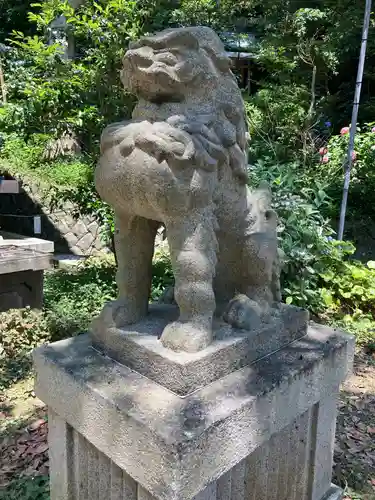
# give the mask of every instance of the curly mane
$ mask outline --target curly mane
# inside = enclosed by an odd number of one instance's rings
[[[214,31],[206,27],[190,27],[164,31],[156,35],[145,37],[131,44],[124,58],[123,64],[122,79],[125,88],[137,94],[140,100],[133,113],[133,119],[148,117],[150,121],[160,120],[160,115],[164,112],[166,121],[171,122],[175,116],[184,116],[188,121],[204,123],[207,114],[210,118],[210,128],[218,139],[225,155],[235,177],[242,183],[247,182],[247,127],[242,97],[235,78],[230,68],[231,64],[221,41]]]

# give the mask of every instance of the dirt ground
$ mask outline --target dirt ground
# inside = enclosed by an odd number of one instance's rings
[[[27,500],[48,498],[48,446],[47,442],[48,426],[46,408],[33,394],[32,388],[33,380],[29,379],[16,385],[0,400],[0,498],[21,498]],[[343,386],[340,396],[334,462],[334,474],[333,481],[345,490],[345,500],[375,500],[375,355],[363,353],[356,355],[354,373]],[[12,496],[12,484],[22,477],[29,481],[46,480],[41,485],[33,484],[33,490],[24,488],[22,496]],[[43,488],[43,495],[37,493],[39,488]],[[28,494],[28,490],[36,492]],[[6,496],[1,496],[2,490]]]

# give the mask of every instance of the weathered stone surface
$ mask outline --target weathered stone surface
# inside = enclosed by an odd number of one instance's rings
[[[61,203],[57,206],[51,203],[49,193],[46,187],[34,181],[23,179],[21,192],[17,196],[1,194],[0,215],[2,229],[9,231],[16,231],[19,233],[30,236],[34,236],[34,229],[33,218],[29,215],[33,214],[41,216],[42,236],[44,239],[54,243],[57,251],[62,252],[66,252],[76,245],[78,241],[88,234],[93,234],[95,239],[87,250],[79,250],[80,254],[90,255],[96,244],[100,250],[104,246],[100,239],[100,233],[99,226],[93,217],[82,217],[79,226],[78,235],[74,233],[73,228],[77,225],[77,220],[72,217],[72,213],[77,212],[77,207],[68,202]],[[22,218],[1,217],[1,213],[22,215]],[[65,239],[65,235],[70,233],[68,240]]]
[[[77,242],[80,238],[84,237],[87,233],[87,229],[84,223],[84,222],[79,219],[78,219],[72,229],[72,231],[75,235],[77,238]]]
[[[51,254],[34,250],[26,247],[14,245],[0,245],[0,275],[8,275],[25,271],[41,271],[52,267],[52,258]]]
[[[174,306],[152,304],[148,317],[132,327],[129,326],[125,329],[116,328],[115,323],[110,327],[110,320],[106,317],[104,322],[100,319],[93,323],[91,332],[94,346],[112,358],[144,375],[178,394],[185,395],[255,361],[265,355],[275,351],[306,334],[307,330],[307,312],[292,306],[282,306],[273,322],[267,323],[251,331],[234,329],[219,318],[214,321],[214,342],[207,348],[197,353],[175,352],[164,347],[159,339],[166,324],[178,318],[178,308]]]
[[[213,340],[212,320],[215,310],[226,310],[224,317],[229,324],[245,328],[261,323],[270,312],[273,305],[281,300],[279,286],[279,263],[276,232],[277,218],[271,207],[271,191],[264,185],[252,193],[247,186],[247,131],[243,99],[235,78],[230,69],[230,61],[218,36],[206,26],[167,30],[133,43],[125,55],[123,63],[122,80],[126,89],[136,93],[139,99],[130,122],[115,123],[104,130],[101,140],[101,157],[95,176],[97,190],[104,200],[114,207],[116,219],[116,252],[118,263],[117,279],[122,326],[140,321],[147,313],[151,281],[151,264],[156,232],[162,222],[166,227],[175,281],[174,295],[180,311],[179,319],[165,326],[161,339],[164,346],[176,351],[195,352],[205,349]]]
[[[93,243],[95,239],[93,235],[89,232],[86,232],[82,238],[81,238],[77,241],[76,246],[81,249],[81,251],[85,253],[91,248]]]
[[[52,261],[53,243],[35,238],[27,238],[17,234],[0,231],[0,311],[5,311],[14,308],[20,308],[28,306],[35,308],[42,308],[43,300],[43,271],[52,267]]]
[[[66,233],[64,236],[65,241],[68,243],[69,247],[73,247],[76,243],[77,242],[77,238],[75,234],[73,232],[68,232],[70,233]]]
[[[23,308],[28,306],[32,308],[41,309],[43,305],[43,270],[28,270],[26,271],[19,271],[6,274],[0,274],[0,311],[4,311],[15,308]],[[0,261],[0,269],[1,267],[1,259]]]
[[[0,249],[1,251],[1,246],[12,245],[22,248],[33,250],[43,253],[53,253],[54,249],[53,241],[49,241],[38,238],[28,237],[14,233],[0,230]]]
[[[99,227],[97,223],[95,222],[90,222],[87,226],[88,231],[96,238],[99,234]]]
[[[330,473],[321,473],[321,451],[332,457],[334,413],[327,422],[332,400],[338,392],[340,384],[350,370],[353,354],[353,339],[337,331],[315,325],[307,335],[280,350],[185,397],[181,397],[132,370],[101,355],[91,347],[90,338],[86,335],[40,348],[33,354],[37,371],[36,394],[59,416],[60,426],[66,425],[68,430],[54,433],[55,439],[65,440],[67,460],[59,466],[62,492],[66,486],[63,480],[72,463],[81,463],[80,470],[97,481],[97,477],[88,466],[86,451],[76,453],[70,444],[78,442],[78,450],[93,446],[155,498],[161,500],[191,500],[196,494],[205,498],[224,498],[229,490],[231,498],[264,500],[279,499],[285,492],[290,492],[289,500],[325,500],[325,495],[330,493],[332,500],[339,497],[330,485]],[[90,480],[85,478],[80,488],[87,488]],[[70,477],[73,484],[78,484],[78,475]],[[249,496],[254,486],[258,496]],[[229,482],[227,474],[236,467]],[[62,495],[51,500],[70,498]],[[221,485],[219,494],[214,482]],[[285,441],[289,447],[286,454]]]

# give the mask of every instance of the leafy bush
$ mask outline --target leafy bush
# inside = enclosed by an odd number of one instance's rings
[[[332,201],[326,193],[326,186],[317,179],[310,180],[298,163],[275,165],[269,160],[265,162],[258,162],[250,168],[251,185],[256,186],[263,180],[268,181],[273,191],[273,204],[279,215],[279,238],[284,257],[284,263],[281,277],[284,301],[303,307],[320,316],[326,321],[341,327],[356,335],[359,344],[373,344],[375,337],[375,262],[370,261],[366,265],[350,260],[355,250],[354,246],[349,242],[336,241],[328,219],[323,218],[322,212],[329,210]]]
[[[12,47],[2,62],[6,80],[8,103],[0,108],[0,128],[4,145],[1,155],[12,170],[25,171],[63,188],[60,196],[78,202],[82,212],[95,215],[109,232],[112,226],[112,215],[107,206],[100,201],[93,186],[92,171],[99,152],[99,140],[102,129],[109,123],[128,118],[135,102],[134,97],[124,92],[120,80],[121,59],[130,40],[138,37],[152,26],[160,26],[168,15],[167,2],[160,0],[153,2],[135,2],[130,0],[86,1],[77,9],[72,8],[69,1],[44,0],[41,4],[35,4],[36,10],[29,14],[30,22],[35,25],[37,34],[25,37],[19,30],[12,33],[10,42]],[[69,34],[74,35],[78,57],[72,60],[65,57],[62,45],[49,42],[50,21],[63,14],[67,20]],[[77,141],[83,154],[73,158],[59,158],[55,161],[45,161],[44,155],[48,142],[60,139],[65,134],[72,135]],[[166,8],[159,12],[161,6]]]
[[[115,273],[115,265],[113,257],[101,258],[93,257],[77,265],[76,269],[72,271],[60,270],[52,272],[46,274],[44,293],[45,309],[45,315],[47,326],[51,340],[56,340],[84,332],[88,327],[93,317],[99,313],[104,303],[115,298],[116,294]]]
[[[273,193],[273,205],[279,216],[279,232],[280,246],[284,255],[284,264],[282,274],[282,284],[284,299],[289,303],[308,308],[316,313],[322,311],[324,306],[319,288],[320,278],[319,273],[329,268],[337,267],[346,254],[351,253],[353,247],[348,244],[336,244],[332,237],[333,231],[328,222],[320,213],[323,206],[329,205],[330,201],[324,190],[324,186],[317,181],[309,185],[306,179],[301,174],[301,167],[297,163],[281,164],[274,164],[270,158],[265,161],[259,161],[250,167],[250,183],[255,187],[262,181],[268,181]]]
[[[369,123],[357,128],[354,147],[349,196],[349,206],[352,216],[354,211],[359,215],[373,216],[375,212],[373,200],[375,189],[375,122]],[[345,165],[346,167],[349,141],[349,127],[343,127],[340,134],[332,136],[327,145],[321,152],[319,166],[317,170],[315,167],[315,173],[329,185],[329,191],[335,202],[337,208],[340,204],[341,200]]]
[[[31,368],[31,352],[33,348],[49,340],[46,319],[42,313],[25,308],[25,309],[8,311],[0,314],[0,391],[4,389],[28,373]]]
[[[71,192],[72,188],[77,189],[81,186],[86,186],[92,177],[92,167],[88,158],[83,155],[69,155],[64,157],[60,157],[52,161],[48,160],[44,157],[46,149],[50,141],[50,137],[40,134],[35,134],[30,137],[27,142],[23,139],[15,134],[7,136],[3,147],[1,151],[0,166],[2,171],[6,171],[13,175],[22,175],[43,181],[51,187],[55,187],[60,191],[67,189]]]
[[[32,477],[24,476],[12,482],[6,487],[5,495],[3,498],[1,490],[0,493],[0,499],[7,500],[50,500],[49,476],[38,476]]]
[[[375,261],[369,261],[366,266],[358,262],[343,262],[340,268],[339,276],[334,269],[327,269],[325,273],[320,273],[320,277],[323,279],[325,286],[322,291],[326,306],[332,310],[339,310],[344,314],[364,313],[369,314],[375,317]]]
[[[306,127],[306,121],[309,95],[305,87],[293,85],[275,85],[269,84],[252,97],[247,98],[246,107],[248,120],[254,143],[258,146],[258,150],[254,151],[255,154],[264,153],[267,148],[274,153],[275,158],[291,158],[295,157],[299,154],[303,144],[303,133]],[[264,144],[263,148],[259,148],[259,144]]]
[[[34,348],[44,343],[58,340],[86,332],[94,316],[98,314],[106,302],[115,299],[117,292],[115,280],[116,268],[113,256],[106,257],[92,257],[81,263],[75,268],[68,271],[62,270],[50,271],[45,274],[44,295],[44,312],[35,311],[28,308],[0,313],[0,391],[28,374],[32,368],[31,352]],[[151,300],[156,300],[165,288],[173,282],[173,277],[167,251],[163,247],[156,252],[153,265],[153,276]]]

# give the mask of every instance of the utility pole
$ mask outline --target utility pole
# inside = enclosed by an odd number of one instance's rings
[[[364,68],[369,27],[372,0],[366,0],[364,19],[363,25],[361,47],[357,75],[351,123],[349,143],[345,173],[343,192],[340,215],[340,219],[338,235],[338,239],[342,241],[344,230],[346,213],[349,187],[352,162],[352,157],[354,149],[354,143],[356,131],[360,97]]]

